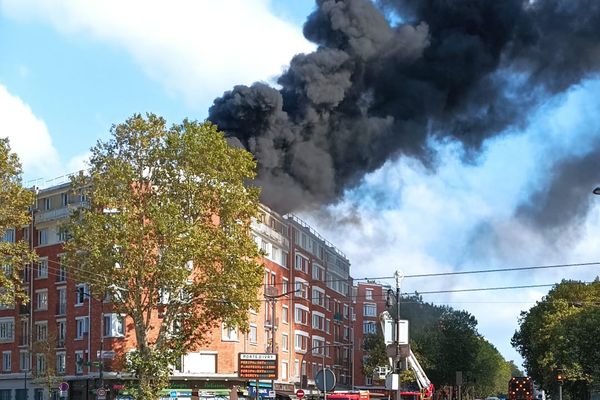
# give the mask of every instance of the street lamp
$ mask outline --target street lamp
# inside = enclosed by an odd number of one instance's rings
[[[104,388],[104,374],[103,376],[104,368],[104,361],[103,357],[104,347],[104,299],[99,300],[101,304],[100,325],[100,361],[98,362],[99,374],[99,382],[100,388]],[[91,303],[93,299],[92,295],[88,292],[82,291],[83,295],[88,297],[88,361],[90,364],[88,367],[88,373],[91,366],[91,328],[92,324],[91,319]]]

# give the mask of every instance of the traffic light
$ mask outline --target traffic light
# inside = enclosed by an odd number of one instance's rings
[[[564,380],[564,374],[562,369],[557,369],[556,372],[556,380],[559,384],[563,384]]]

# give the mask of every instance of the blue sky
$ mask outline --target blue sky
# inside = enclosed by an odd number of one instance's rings
[[[213,99],[237,84],[249,84],[255,81],[272,82],[295,53],[311,51],[315,46],[302,38],[302,23],[313,7],[313,0],[242,0],[160,2],[131,1],[115,3],[98,1],[0,0],[0,136],[7,136],[23,161],[26,181],[38,179],[38,183],[81,169],[88,150],[99,139],[108,137],[110,126],[137,112],[154,112],[175,123],[187,118],[203,120]],[[354,277],[387,277],[400,268],[404,274],[597,261],[600,213],[596,206],[587,215],[576,234],[556,243],[515,217],[515,210],[533,190],[545,186],[553,163],[586,152],[590,142],[596,138],[600,105],[593,94],[598,92],[599,81],[589,80],[561,95],[550,99],[530,115],[524,127],[484,143],[484,149],[472,163],[463,164],[462,149],[454,143],[431,143],[438,152],[438,169],[429,171],[414,159],[404,158],[388,161],[381,169],[365,177],[361,185],[347,192],[339,204],[329,207],[328,219],[322,213],[302,215],[350,257]],[[521,360],[509,343],[520,311],[529,308],[548,291],[544,288],[521,290],[426,296],[425,300],[469,310],[478,318],[480,331],[509,359]],[[564,278],[591,280],[598,274],[598,269],[568,268],[535,273],[478,275],[452,278],[405,279],[403,289],[413,291],[552,283]]]

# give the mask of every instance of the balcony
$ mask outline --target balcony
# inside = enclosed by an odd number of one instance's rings
[[[64,219],[68,217],[70,213],[69,207],[62,207],[56,209],[44,211],[39,211],[35,216],[35,223],[41,223],[51,221]]]

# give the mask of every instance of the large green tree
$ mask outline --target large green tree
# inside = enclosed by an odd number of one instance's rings
[[[89,283],[92,294],[97,297],[108,295],[112,298],[114,312],[126,315],[126,324],[133,328],[136,350],[128,355],[126,364],[138,382],[136,399],[154,399],[158,391],[167,385],[172,366],[182,354],[194,350],[220,321],[231,327],[247,328],[248,309],[259,307],[257,292],[262,280],[263,269],[258,263],[260,254],[250,234],[250,222],[258,213],[258,189],[247,184],[255,175],[255,163],[251,154],[242,149],[231,147],[213,124],[186,121],[168,128],[163,118],[150,114],[144,116],[136,115],[111,129],[113,137],[92,147],[89,172],[73,179],[73,189],[89,200],[89,206],[75,211],[66,227],[71,237],[66,246],[68,265],[79,281]]]
[[[30,214],[27,207],[33,204],[34,196],[32,191],[24,188],[21,179],[21,165],[16,154],[11,151],[7,138],[0,138],[0,258],[0,264],[3,268],[0,274],[0,304],[14,304],[15,300],[25,301],[26,297],[22,287],[22,273],[23,265],[34,260],[34,254],[27,242],[22,240],[16,240],[15,230],[30,223]],[[2,240],[8,230],[13,233],[8,241]]]
[[[436,387],[454,386],[456,377],[456,371],[463,371],[464,389],[481,397],[505,392],[515,364],[505,360],[495,347],[486,340],[477,332],[477,320],[468,312],[424,302],[420,295],[402,297],[400,312],[401,318],[409,320],[411,348],[430,379]],[[375,362],[382,366],[387,365],[382,337],[372,335],[365,342],[365,349],[371,354],[365,365],[368,367],[365,372],[371,371]],[[391,313],[396,316],[396,308],[392,305]]]
[[[524,358],[528,375],[547,389],[557,389],[557,383],[555,379],[557,369],[562,369],[566,378],[563,389],[566,399],[574,399],[585,398],[589,388],[600,385],[600,349],[596,340],[600,335],[600,305],[597,300],[600,296],[600,284],[597,280],[589,284],[577,281],[564,281],[554,286],[545,297],[530,309],[521,314],[519,328],[513,336],[512,343]]]

